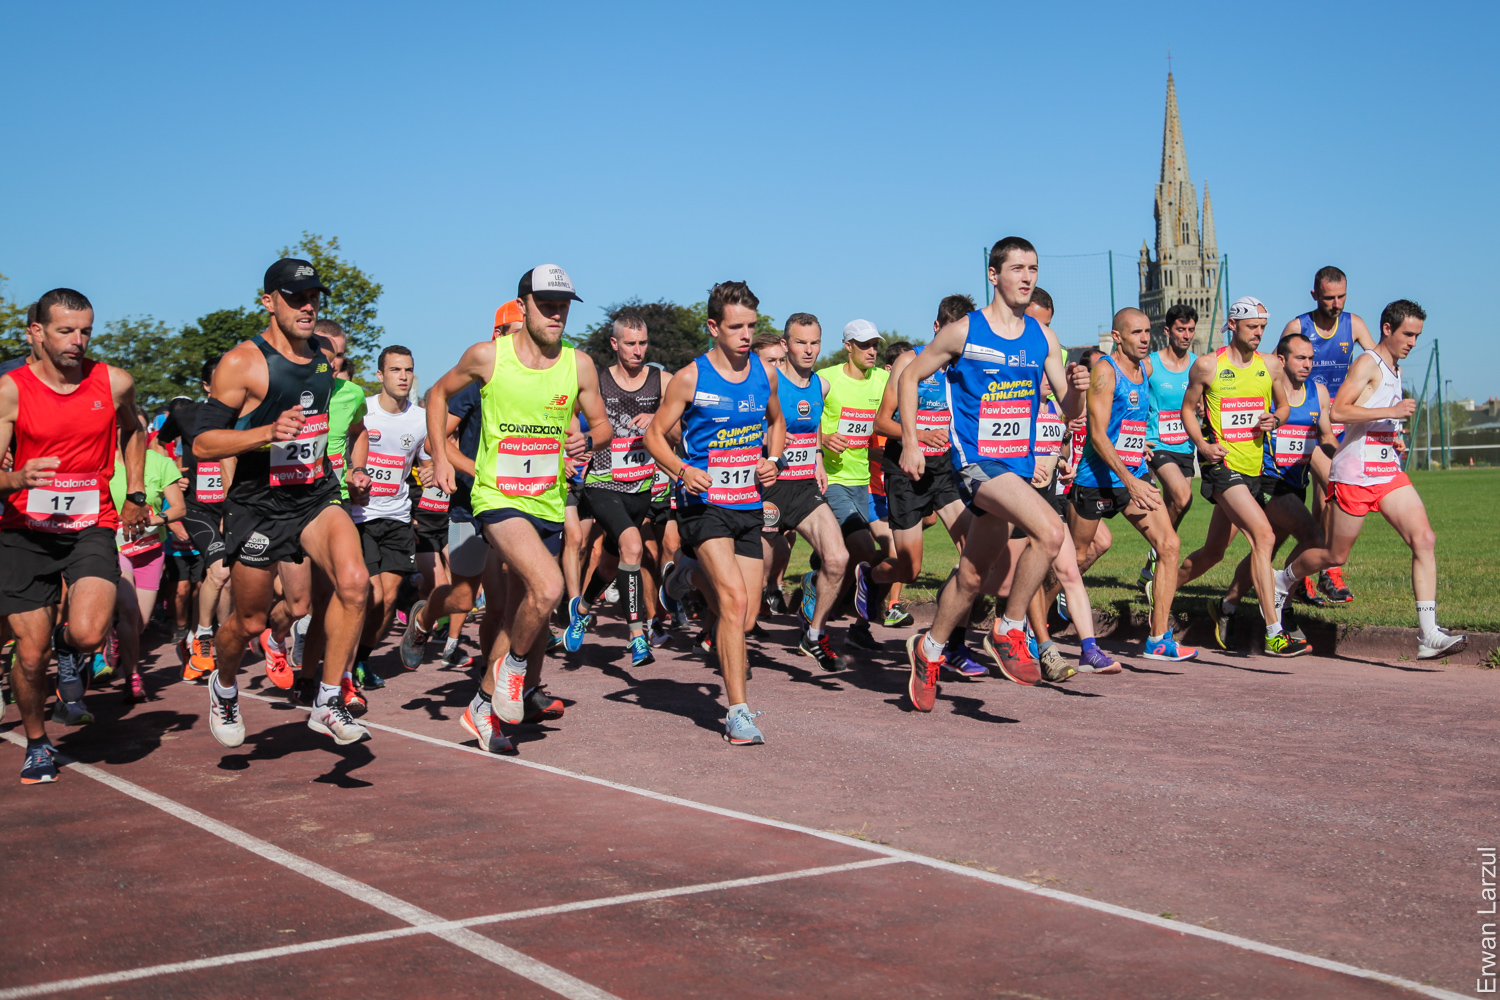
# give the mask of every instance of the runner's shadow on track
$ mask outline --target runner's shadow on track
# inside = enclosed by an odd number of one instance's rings
[[[1200,659],[1196,662],[1206,665],[1217,666],[1237,670],[1272,675],[1290,676],[1294,672],[1290,671],[1252,667],[1219,660],[1210,660]],[[1241,654],[1247,658],[1249,654]]]
[[[1181,676],[1185,671],[1174,671],[1134,666],[1128,663],[1121,661],[1120,665],[1126,671],[1139,674],[1151,674],[1169,676]]]
[[[1362,664],[1407,672],[1440,673],[1444,671],[1440,668],[1413,666],[1408,666],[1397,663],[1384,662],[1340,655],[1335,652],[1330,657],[1344,662]]]
[[[632,704],[648,710],[681,716],[691,721],[700,728],[716,733],[722,732],[724,710],[720,703],[721,687],[715,683],[686,683],[663,678],[648,678],[640,681],[630,678],[631,688],[604,695],[604,699],[625,704]]]
[[[795,661],[787,662],[775,659],[760,649],[751,646],[747,651],[750,665],[786,674],[792,682],[810,685],[825,691],[836,692],[845,690],[844,685],[837,682],[840,674],[853,668],[853,664],[844,667],[841,671],[825,673],[821,671],[814,673],[798,665]],[[793,647],[787,651],[794,656],[800,656]]]
[[[244,744],[251,747],[250,753],[225,754],[217,766],[223,771],[244,771],[250,769],[253,762],[278,760],[291,754],[313,752],[330,753],[329,738],[313,732],[304,722],[290,722],[247,736]],[[372,783],[352,776],[352,772],[372,762],[375,757],[365,742],[341,747],[334,744],[331,751],[336,760],[330,771],[311,780],[349,789],[371,787]]]
[[[95,724],[65,734],[57,740],[58,748],[80,762],[92,764],[128,764],[142,759],[160,748],[164,734],[191,731],[200,716],[164,710],[127,714],[130,708],[111,698],[100,704],[101,698],[90,699],[89,707],[95,718]]]
[[[432,721],[449,721],[455,717],[447,710],[456,709],[460,715],[463,709],[473,698],[475,680],[466,674],[461,678],[457,678],[432,688],[410,699],[400,706],[406,710],[425,710]]]
[[[1093,698],[1108,697],[1103,693],[1065,687],[1058,683],[1043,680],[1037,683],[1036,687],[1051,690],[1067,696]]]

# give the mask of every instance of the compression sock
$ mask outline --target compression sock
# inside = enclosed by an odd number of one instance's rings
[[[633,628],[639,628],[642,624],[643,609],[642,580],[639,563],[629,565],[622,563],[617,568],[617,587],[625,603],[627,623]]]
[[[373,646],[360,644],[357,648],[355,660],[356,663],[366,663],[373,650]]]
[[[1416,606],[1420,633],[1423,638],[1429,636],[1437,629],[1436,614],[1436,603],[1417,601]]]
[[[601,574],[596,571],[592,576],[583,594],[582,601],[584,608],[590,607],[608,587],[610,582]]]
[[[946,649],[956,649],[967,644],[968,627],[964,625],[955,629],[949,638],[946,644]]]
[[[1081,653],[1086,654],[1092,650],[1097,649],[1097,640],[1093,637],[1081,639]]]

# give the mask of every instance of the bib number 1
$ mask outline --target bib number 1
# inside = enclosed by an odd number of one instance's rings
[[[558,439],[550,437],[506,437],[499,442],[496,460],[496,487],[501,493],[511,496],[539,496],[553,487],[558,479],[562,448]]]

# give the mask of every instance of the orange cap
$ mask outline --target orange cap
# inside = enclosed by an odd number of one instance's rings
[[[518,298],[507,302],[497,309],[495,316],[495,327],[499,328],[512,323],[524,321],[524,313],[523,306]]]

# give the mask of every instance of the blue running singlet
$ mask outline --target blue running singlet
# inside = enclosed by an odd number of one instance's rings
[[[1180,372],[1169,371],[1161,361],[1163,352],[1158,351],[1149,356],[1153,372],[1146,382],[1151,406],[1148,421],[1148,441],[1153,450],[1180,453],[1192,453],[1194,449],[1183,425],[1180,413],[1192,366],[1197,357],[1193,352],[1188,353],[1188,367]]]
[[[1299,331],[1311,341],[1314,351],[1314,360],[1308,383],[1321,382],[1327,388],[1330,400],[1334,398],[1346,377],[1348,368],[1353,359],[1354,338],[1352,332],[1351,314],[1344,312],[1339,315],[1333,335],[1325,337],[1316,327],[1310,312],[1298,315]]]
[[[940,369],[918,382],[918,402],[917,425],[919,430],[948,430],[951,439],[952,431],[946,385],[946,369]],[[887,440],[882,468],[888,473],[900,474],[900,461],[903,450],[903,443],[900,437],[892,437]],[[950,467],[949,448],[935,448],[923,445],[922,450],[928,471],[946,470]],[[892,413],[893,420],[899,424],[901,417],[899,408]],[[926,345],[920,345],[914,349],[919,355]]]
[[[822,380],[816,373],[812,373],[808,387],[798,387],[783,371],[778,378],[777,395],[783,417],[786,423],[786,439],[783,454],[787,464],[777,481],[811,480],[815,478],[816,457],[818,450],[818,431],[823,409]]]
[[[710,473],[712,485],[705,494],[693,494],[679,488],[678,508],[689,508],[706,504],[740,510],[760,510],[762,502],[755,469],[761,456],[767,405],[769,401],[769,382],[765,367],[757,355],[752,355],[745,380],[732,384],[718,373],[706,355],[696,358],[697,380],[695,395],[681,417],[686,464]]]
[[[1147,422],[1151,409],[1144,376],[1141,382],[1131,382],[1113,357],[1106,355],[1104,359],[1115,369],[1115,384],[1106,434],[1124,465],[1135,476],[1144,475]],[[1124,488],[1124,484],[1097,452],[1090,437],[1085,439],[1084,450],[1075,481],[1081,486]]]
[[[957,469],[981,462],[991,477],[1009,471],[1029,481],[1034,473],[1035,426],[1040,399],[1039,389],[1050,347],[1045,333],[1035,319],[1026,315],[1021,336],[1010,340],[999,337],[991,328],[981,310],[968,313],[969,328],[962,355],[947,368],[947,397],[952,419],[950,453]]]
[[[1302,401],[1291,405],[1288,422],[1265,436],[1263,455],[1262,478],[1278,479],[1294,490],[1304,490],[1308,483],[1311,456],[1318,443],[1317,425],[1320,414],[1320,407],[1316,384],[1310,380],[1302,386]]]

